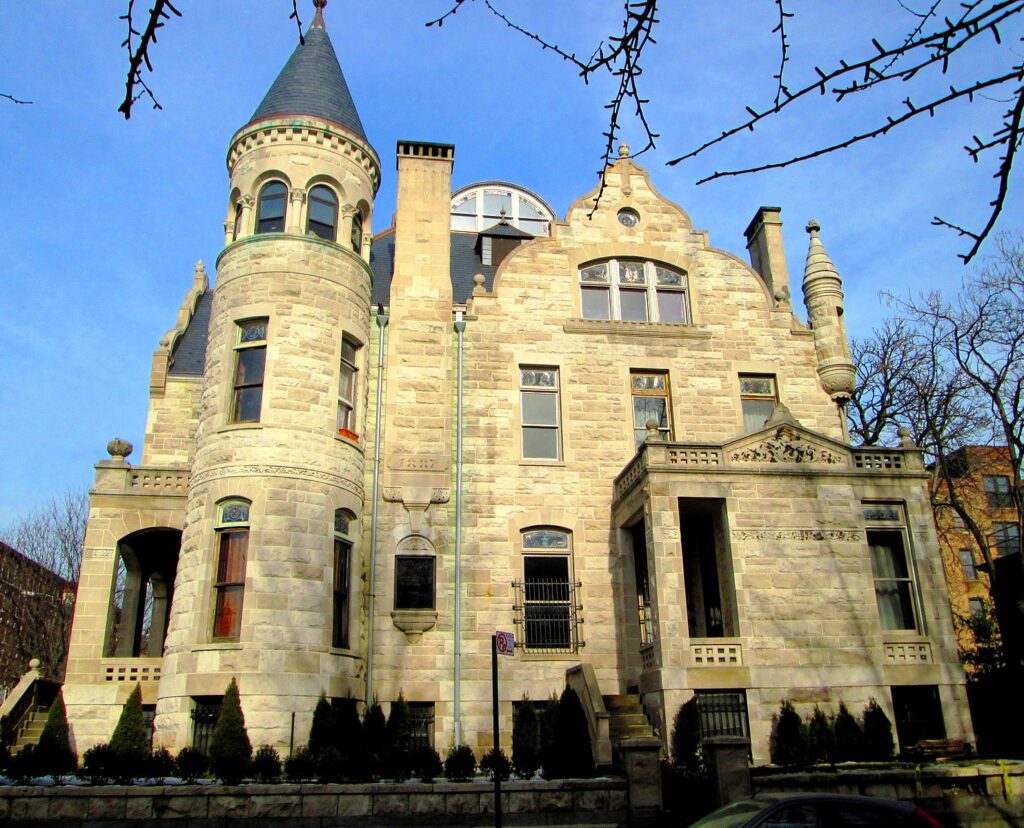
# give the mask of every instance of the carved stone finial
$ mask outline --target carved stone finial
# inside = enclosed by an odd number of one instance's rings
[[[902,449],[916,449],[917,446],[912,437],[911,430],[907,427],[903,426],[898,428],[898,434],[900,438]]]
[[[646,421],[645,426],[647,433],[645,440],[655,440],[659,439],[659,421],[653,418],[651,418]]]
[[[821,228],[819,223],[817,220],[812,218],[808,222],[805,229],[807,233],[813,237],[817,235]]]
[[[107,445],[106,450],[113,460],[120,459],[123,463],[126,457],[132,453],[133,449],[133,445],[129,442],[120,438],[113,438]]]
[[[472,291],[472,296],[480,296],[486,294],[485,282],[486,280],[483,274],[478,273],[473,276],[474,287]]]
[[[618,151],[619,157],[624,159],[629,157],[630,150],[629,145],[623,142],[623,143],[619,145]]]
[[[41,665],[40,659],[36,658],[31,658],[28,663],[29,669],[34,671],[39,669]]]

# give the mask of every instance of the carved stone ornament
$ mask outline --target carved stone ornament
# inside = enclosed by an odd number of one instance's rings
[[[736,540],[804,540],[823,541],[827,540],[850,541],[863,541],[863,533],[859,530],[792,529],[793,530],[732,530],[732,537]]]
[[[785,427],[780,427],[771,438],[733,453],[730,458],[733,462],[764,463],[803,463],[836,465],[843,463],[843,458],[830,450],[804,441],[797,432]]]
[[[393,624],[404,633],[410,642],[418,641],[423,633],[431,629],[436,625],[438,614],[435,610],[396,610],[391,612]]]
[[[120,438],[115,438],[108,442],[106,449],[109,455],[113,458],[123,460],[133,452],[133,445],[129,442]]]

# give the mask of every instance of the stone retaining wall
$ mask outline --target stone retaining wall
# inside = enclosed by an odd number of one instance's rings
[[[82,826],[111,822],[127,825],[151,825],[155,821],[173,820],[184,826],[222,825],[245,819],[250,826],[375,826],[410,825],[493,826],[494,793],[491,784],[473,783],[338,785],[298,784],[227,786],[181,785],[176,786],[28,787],[0,787],[0,824]],[[577,825],[616,828],[629,824],[627,788],[625,780],[602,779],[541,782],[505,782],[502,787],[504,824],[511,826]]]
[[[821,792],[869,795],[916,802],[950,827],[992,828],[1024,825],[1024,762],[1008,761],[1000,763],[977,762],[970,765],[931,765],[918,768],[880,769],[859,768],[826,773],[768,773],[754,769],[753,786],[756,794],[776,792]]]

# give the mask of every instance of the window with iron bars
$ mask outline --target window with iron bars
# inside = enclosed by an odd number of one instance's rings
[[[409,744],[410,753],[415,754],[417,750],[425,748],[434,749],[434,735],[435,707],[434,702],[417,702],[413,701],[408,703],[411,715],[411,730]]]
[[[193,735],[192,746],[208,757],[210,744],[215,726],[218,719],[223,701],[222,697],[216,696],[214,697],[197,697],[193,699],[194,705],[191,715],[193,722]]]
[[[702,690],[696,692],[700,717],[700,730],[702,739],[714,736],[732,736],[749,737],[749,726],[745,690]]]
[[[523,580],[514,582],[515,594],[515,622],[517,626],[517,637],[526,652],[574,653],[584,644],[579,635],[582,607],[578,602],[578,589],[582,585],[571,578],[571,546],[569,533],[551,529],[537,529],[523,532]]]

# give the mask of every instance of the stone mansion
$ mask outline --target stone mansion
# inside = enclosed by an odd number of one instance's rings
[[[778,207],[757,209],[745,234],[749,261],[711,245],[682,208],[664,199],[626,150],[604,172],[603,190],[582,194],[561,217],[535,192],[498,180],[452,189],[453,145],[401,140],[397,147],[397,210],[392,228],[374,230],[374,199],[384,167],[363,129],[319,9],[311,27],[250,119],[229,139],[224,237],[213,286],[201,263],[153,357],[145,441],[136,464],[129,444],[114,439],[96,470],[64,691],[76,751],[109,739],[128,693],[140,682],[158,746],[204,746],[227,683],[236,677],[251,741],[287,751],[304,743],[318,697],[410,701],[420,736],[443,753],[457,740],[480,753],[491,746],[490,649],[494,630],[514,631],[517,655],[502,662],[500,717],[510,745],[513,711],[525,694],[538,702],[580,679],[592,722],[601,719],[604,696],[633,696],[663,739],[680,704],[697,693],[707,731],[749,736],[755,762],[767,762],[771,717],[788,698],[802,714],[844,703],[856,714],[874,697],[908,740],[907,709],[949,738],[973,738],[921,455],[909,441],[900,449],[851,448],[843,412],[854,385],[839,275],[812,220],[802,291],[807,323],[794,313]]]

